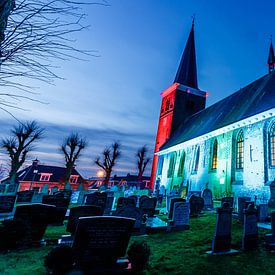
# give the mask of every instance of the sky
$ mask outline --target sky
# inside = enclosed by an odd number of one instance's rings
[[[275,19],[274,14],[275,2],[271,0],[257,1],[184,0],[108,0],[108,6],[94,5],[85,8],[86,18],[84,22],[91,27],[74,36],[76,47],[96,51],[97,57],[89,57],[87,61],[74,60],[68,61],[57,61],[53,64],[58,67],[55,72],[65,80],[57,80],[54,85],[39,83],[37,99],[47,104],[24,101],[20,103],[27,111],[13,110],[13,115],[23,120],[36,120],[45,130],[44,139],[38,142],[35,149],[30,155],[27,164],[36,157],[44,164],[64,165],[63,157],[59,150],[60,145],[65,137],[73,132],[77,132],[88,139],[89,145],[77,163],[77,168],[85,178],[94,176],[98,170],[93,161],[107,147],[115,141],[120,141],[122,154],[113,174],[124,175],[137,172],[135,155],[138,148],[146,144],[152,158],[161,100],[160,93],[172,84],[180,61],[191,26],[192,18],[195,13],[195,34],[199,88],[209,93],[207,100],[208,106],[229,95],[267,73],[266,63],[271,34],[275,34]],[[17,122],[4,112],[0,112],[1,132],[3,138]],[[0,162],[6,164],[8,159],[2,150],[0,154]],[[8,88],[0,86],[0,92],[8,92]],[[151,174],[149,165],[146,174]]]

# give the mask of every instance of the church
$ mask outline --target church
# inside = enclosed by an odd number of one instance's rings
[[[174,82],[171,86],[161,93],[162,100],[157,132],[151,179],[152,186],[158,181],[159,185],[164,185],[168,193],[175,189],[182,188],[187,191],[203,191],[206,187],[212,190],[214,198],[219,198],[231,195],[236,197],[246,195],[252,197],[256,195],[259,199],[266,200],[270,197],[269,184],[275,180],[275,74],[274,70],[275,60],[273,46],[271,41],[268,58],[269,73],[258,79],[218,102],[206,108],[206,101],[207,93],[198,88],[194,31],[194,21],[180,63]]]

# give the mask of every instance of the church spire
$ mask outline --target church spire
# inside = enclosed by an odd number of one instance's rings
[[[195,46],[194,31],[194,17],[193,19],[192,26],[186,45],[185,49],[183,53],[177,73],[174,82],[193,88],[198,89],[197,77],[196,58]]]
[[[274,50],[272,42],[272,36],[271,39],[269,51],[268,60],[269,73],[272,73],[270,72],[274,71],[275,63],[275,59]]]

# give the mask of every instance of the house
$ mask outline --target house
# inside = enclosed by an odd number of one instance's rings
[[[39,162],[36,158],[32,163],[33,164],[17,172],[16,178],[16,182],[19,182],[19,191],[32,190],[36,190],[41,193],[43,187],[48,187],[49,192],[53,193],[54,192],[64,188],[64,179],[66,168],[62,167],[39,164]],[[72,190],[77,190],[78,187],[82,182],[85,187],[86,184],[83,178],[76,169],[73,169],[72,173],[70,177],[70,185]],[[8,181],[8,178],[2,181],[3,182]]]
[[[168,191],[182,186],[188,191],[201,191],[207,187],[211,189],[216,198],[233,194],[237,196],[243,195],[256,196],[263,199],[270,197],[269,185],[275,178],[275,75],[274,68],[275,60],[273,46],[271,42],[268,59],[268,74],[258,79],[241,89],[211,106],[205,108],[207,93],[198,88],[194,31],[194,23],[193,23],[174,83],[161,94],[162,100],[152,170],[151,181],[152,185],[159,179],[160,185],[164,185]]]

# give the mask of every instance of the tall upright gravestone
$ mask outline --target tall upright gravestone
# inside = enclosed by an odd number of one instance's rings
[[[180,202],[175,202],[173,205],[173,211],[172,220],[167,230],[169,231],[172,230],[184,230],[189,229],[189,218],[190,210],[189,203],[188,203],[184,201],[178,201]]]
[[[207,210],[213,209],[213,198],[212,191],[208,188],[206,188],[202,193],[202,197],[204,200],[204,209]]]
[[[241,223],[243,223],[244,217],[244,211],[246,207],[245,203],[250,201],[252,199],[249,197],[238,197],[238,218]]]

